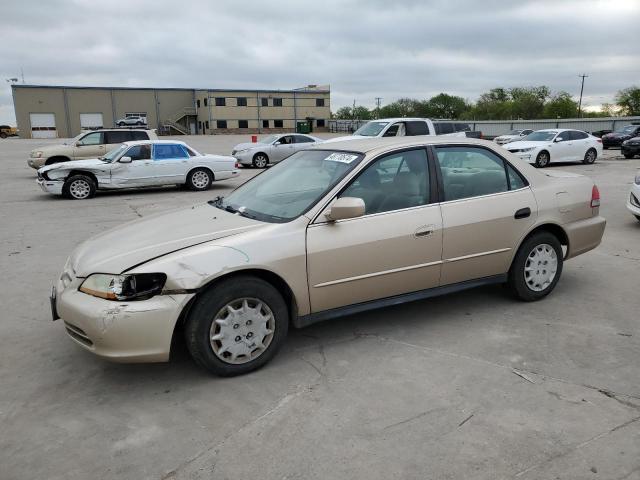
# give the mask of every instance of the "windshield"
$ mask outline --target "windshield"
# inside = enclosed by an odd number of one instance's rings
[[[367,136],[377,136],[389,122],[369,122],[364,125],[354,132],[354,135]]]
[[[273,223],[282,223],[295,219],[307,211],[364,158],[361,154],[345,152],[310,150],[304,150],[298,152],[239,187],[226,197],[217,199],[209,203],[219,208],[262,221]]]
[[[267,144],[271,144],[272,143],[280,137],[280,135],[270,135],[261,140],[260,138],[259,143]]]
[[[551,131],[538,131],[530,134],[523,138],[523,141],[551,141],[556,136],[557,132]]]
[[[621,128],[623,129],[616,130],[616,133],[623,134],[629,134],[633,133],[636,127],[637,126],[632,125],[628,125],[628,126]]]
[[[128,146],[124,144],[99,158],[109,163],[112,163],[118,159],[119,159],[126,150]]]

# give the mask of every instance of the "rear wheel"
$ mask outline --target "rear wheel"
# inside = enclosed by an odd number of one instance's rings
[[[187,185],[191,190],[200,191],[208,190],[210,187],[213,180],[213,176],[209,170],[202,168],[192,170],[188,175],[187,180]]]
[[[231,376],[247,373],[261,367],[274,357],[284,341],[288,330],[288,309],[280,293],[270,284],[258,278],[247,276],[241,276],[221,282],[198,298],[191,309],[185,328],[185,334],[187,346],[194,360],[202,367],[217,375],[224,376]]]
[[[6,136],[8,136],[6,132],[0,132],[0,138],[4,139],[8,137]]]
[[[624,157],[627,159],[632,159],[634,158],[634,154],[624,154]]]
[[[591,148],[585,154],[583,161],[584,164],[592,164],[596,161],[597,155],[597,153],[595,149]]]
[[[556,236],[548,232],[539,232],[526,239],[516,254],[509,273],[508,283],[513,294],[522,301],[533,301],[541,299],[550,293],[555,287],[561,275],[563,264],[563,253],[561,245]]]
[[[536,167],[541,168],[548,166],[550,159],[549,153],[545,151],[541,151],[536,158],[535,165]]]
[[[78,174],[67,178],[63,186],[62,192],[64,197],[76,200],[81,200],[90,198],[94,196],[96,191],[96,185],[93,179],[86,175]]]
[[[260,153],[256,153],[253,158],[253,166],[257,168],[265,168],[268,164],[269,160],[267,155],[261,152]]]

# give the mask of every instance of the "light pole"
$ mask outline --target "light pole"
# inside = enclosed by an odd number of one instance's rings
[[[584,79],[589,76],[585,74],[583,74],[578,76],[582,78],[581,87],[578,115],[581,119],[581,106],[583,94],[584,84]]]

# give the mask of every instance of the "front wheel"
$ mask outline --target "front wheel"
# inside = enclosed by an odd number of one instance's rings
[[[632,159],[634,158],[634,154],[624,154],[624,157],[627,159]]]
[[[81,200],[90,198],[94,196],[97,188],[93,179],[86,175],[78,174],[66,179],[62,189],[63,196],[70,199]]]
[[[213,180],[213,176],[210,171],[202,168],[199,168],[192,171],[188,174],[187,181],[187,185],[189,189],[197,191],[203,191],[209,189],[211,185]]]
[[[513,294],[519,299],[525,301],[533,301],[541,299],[550,293],[555,287],[561,275],[563,264],[563,253],[561,245],[557,237],[549,232],[539,232],[526,239],[518,251],[513,261],[509,274],[508,284]]]
[[[288,309],[280,293],[270,284],[260,279],[249,276],[241,276],[221,282],[198,298],[191,309],[185,328],[186,343],[191,355],[197,364],[217,375],[224,376],[232,376],[247,373],[261,367],[273,358],[284,342],[288,329]]]
[[[597,153],[595,149],[591,148],[585,154],[583,161],[584,164],[592,164],[596,161],[597,155]]]
[[[550,159],[549,153],[545,151],[541,151],[536,158],[535,165],[536,167],[541,168],[548,166]]]
[[[263,153],[257,153],[253,158],[253,166],[257,168],[265,168],[268,164],[269,160],[267,155]]]

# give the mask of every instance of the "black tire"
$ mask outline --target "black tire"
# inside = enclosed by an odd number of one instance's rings
[[[541,151],[536,158],[535,165],[535,166],[539,168],[543,168],[549,165],[550,161],[550,156],[548,152],[546,151]]]
[[[583,161],[584,164],[594,164],[597,158],[597,152],[594,148],[589,148],[585,154]]]
[[[210,372],[220,376],[232,376],[244,374],[262,367],[273,358],[284,342],[288,330],[289,318],[287,306],[281,294],[270,284],[263,280],[250,276],[243,275],[224,280],[208,290],[198,297],[190,310],[185,326],[185,337],[187,346],[191,355],[196,363]],[[274,320],[274,327],[270,342],[265,350],[257,357],[244,363],[236,364],[228,363],[219,357],[213,350],[211,336],[211,331],[215,318],[225,306],[237,300],[242,300],[245,294],[266,304],[272,312]]]
[[[253,159],[252,164],[255,168],[266,168],[269,162],[269,158],[266,154],[262,152],[259,152],[254,155]]]
[[[557,237],[550,232],[542,231],[532,235],[523,242],[518,251],[514,259],[508,274],[508,286],[515,297],[524,301],[536,301],[548,295],[555,287],[561,275],[563,266],[563,253],[561,244]],[[555,251],[557,262],[556,272],[550,283],[542,289],[538,290],[531,288],[526,278],[525,268],[529,260],[529,256],[537,248],[544,245],[549,246]],[[545,268],[547,264],[540,265],[530,262],[529,267],[538,268],[546,274]]]
[[[190,190],[199,191],[204,191],[210,188],[214,178],[212,172],[205,168],[196,168],[188,173],[186,185]]]
[[[638,215],[634,215],[636,219],[640,222],[640,216]]]
[[[125,123],[123,122],[119,122],[118,121],[117,126],[121,127],[125,126]]]
[[[624,157],[627,159],[633,159],[635,155],[633,154],[624,154]]]
[[[0,138],[5,139],[6,139],[8,135],[7,136],[6,132],[0,132]]]
[[[609,148],[608,146],[604,146],[603,144],[603,149],[605,150]]]
[[[66,179],[62,189],[62,193],[65,198],[76,200],[82,200],[92,198],[95,194],[97,188],[94,180],[89,176],[80,174],[76,174]]]
[[[137,124],[136,125],[140,126],[143,125],[143,122],[139,121],[135,123]]]

